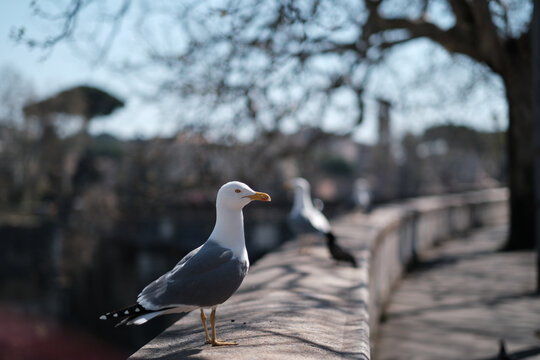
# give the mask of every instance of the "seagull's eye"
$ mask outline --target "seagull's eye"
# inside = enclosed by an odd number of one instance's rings
[[[240,193],[242,191],[240,189],[236,189],[235,191],[236,193]]]

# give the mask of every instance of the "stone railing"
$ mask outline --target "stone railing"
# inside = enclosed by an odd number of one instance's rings
[[[369,297],[370,331],[373,336],[376,331],[381,312],[395,283],[403,274],[407,266],[415,261],[417,254],[429,247],[450,237],[455,236],[474,228],[506,223],[508,219],[508,194],[506,189],[491,189],[461,194],[418,198],[387,206],[379,209],[367,219],[356,221],[375,228],[373,240],[369,241],[370,247],[369,276]]]
[[[331,222],[341,245],[354,251],[359,264],[358,269],[332,261],[322,241],[301,250],[298,240],[290,242],[256,262],[238,292],[217,310],[217,333],[221,339],[237,341],[239,346],[213,347],[204,344],[204,335],[198,311],[190,313],[135,353],[132,359],[160,359],[187,358],[216,359],[312,359],[344,358],[370,359],[370,335],[376,332],[380,314],[393,286],[419,252],[437,242],[475,227],[507,222],[507,191],[503,189],[493,189],[461,194],[418,198],[382,207],[368,215],[354,211]]]

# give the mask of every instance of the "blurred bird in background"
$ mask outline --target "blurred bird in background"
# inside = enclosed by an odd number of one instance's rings
[[[372,208],[372,193],[369,181],[363,178],[358,178],[354,184],[353,193],[353,197],[354,205],[362,211],[362,212],[367,213],[371,212]]]
[[[305,178],[295,178],[286,182],[285,187],[294,189],[294,200],[292,208],[287,219],[288,224],[292,231],[297,235],[310,234],[321,235],[325,236],[328,249],[333,259],[349,263],[353,266],[357,267],[356,259],[351,254],[338,245],[334,234],[333,233],[329,222],[319,209],[315,207],[312,201],[310,193],[310,184]]]

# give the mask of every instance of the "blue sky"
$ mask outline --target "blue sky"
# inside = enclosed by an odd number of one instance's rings
[[[94,122],[91,129],[92,133],[108,132],[123,138],[138,137],[165,136],[173,134],[177,125],[158,104],[145,102],[133,94],[133,85],[125,75],[119,75],[105,67],[92,65],[66,43],[56,47],[51,55],[44,60],[40,51],[15,44],[9,37],[10,29],[24,25],[31,34],[51,31],[43,21],[37,21],[31,14],[29,5],[30,1],[0,1],[0,66],[9,66],[13,68],[34,85],[37,96],[41,98],[73,85],[88,84],[101,87],[126,100],[128,105],[103,121]],[[407,109],[393,109],[392,114],[394,135],[398,136],[408,131],[420,132],[425,127],[452,119],[461,121],[484,130],[491,130],[507,127],[506,104],[500,89],[493,90],[487,86],[476,90],[468,96],[465,102],[446,105],[444,109],[431,107]],[[374,76],[374,87],[384,88],[384,92],[400,97],[408,92],[402,88],[418,71],[412,68],[424,54],[438,53],[440,57],[446,56],[442,50],[434,51],[433,48],[421,43],[406,46],[396,52],[387,62],[395,71],[384,70]],[[364,122],[355,134],[355,138],[363,142],[373,142],[376,136],[376,112],[374,106],[368,106]],[[121,35],[126,39],[115,51],[132,51],[133,45],[125,32]],[[434,93],[434,88],[415,88],[416,97],[428,97]],[[471,75],[458,68],[457,74],[465,79]],[[501,87],[500,81],[495,78],[491,80],[495,87]],[[332,129],[332,120],[327,122],[327,129]],[[493,121],[494,117],[498,119],[498,124]]]
[[[34,34],[48,30],[42,22],[37,22],[30,12],[29,1],[0,1],[0,67],[7,66],[20,73],[23,77],[31,82],[38,98],[46,97],[68,87],[83,84],[88,84],[106,89],[126,101],[126,107],[118,111],[103,121],[93,122],[91,129],[92,133],[109,132],[122,138],[139,137],[149,137],[159,135],[170,135],[174,130],[174,124],[166,120],[158,107],[154,104],[148,104],[132,95],[130,85],[124,77],[102,66],[94,66],[89,63],[66,44],[61,44],[55,48],[51,55],[44,59],[42,53],[37,49],[30,49],[25,46],[16,44],[9,37],[10,30],[15,27],[24,26]],[[160,121],[151,121],[155,119],[160,119]]]

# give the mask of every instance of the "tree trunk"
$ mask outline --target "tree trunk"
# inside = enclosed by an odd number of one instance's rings
[[[532,25],[532,77],[533,81],[532,104],[532,115],[534,130],[534,151],[533,155],[534,159],[535,174],[534,185],[536,206],[535,221],[535,238],[537,258],[536,260],[537,270],[537,293],[540,293],[540,2],[536,1],[534,7]]]
[[[517,49],[507,49],[515,51],[509,56],[509,62],[501,75],[505,84],[509,110],[509,124],[507,133],[508,177],[510,193],[510,227],[508,240],[504,248],[505,250],[534,249],[535,209],[533,177],[534,164],[533,149],[533,124],[531,103],[532,99],[532,77],[531,58]]]

